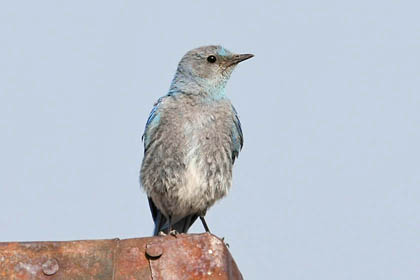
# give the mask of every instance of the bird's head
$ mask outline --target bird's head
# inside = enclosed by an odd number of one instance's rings
[[[252,54],[235,54],[226,49],[221,46],[205,46],[191,50],[185,54],[179,63],[177,71],[171,86],[171,90],[179,90],[195,92],[204,92],[214,96],[223,95],[225,86],[232,72],[238,63],[252,57]]]

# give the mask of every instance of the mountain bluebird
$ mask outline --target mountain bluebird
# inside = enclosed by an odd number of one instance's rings
[[[148,197],[155,226],[154,236],[160,232],[185,233],[199,216],[206,231],[210,232],[204,219],[207,209],[228,193],[232,178],[232,167],[243,145],[243,137],[240,122],[236,111],[225,94],[225,86],[232,72],[238,63],[252,57],[252,54],[235,54],[220,46],[206,46],[191,50],[181,59],[167,95],[158,99],[148,118],[143,136],[144,146],[144,156],[140,173],[140,181]]]

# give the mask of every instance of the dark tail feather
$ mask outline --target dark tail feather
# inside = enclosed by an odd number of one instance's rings
[[[164,226],[167,222],[165,217],[161,213],[158,209],[157,212],[158,210],[157,216],[154,222],[155,222],[155,226],[153,234],[155,236],[157,236],[159,233],[164,227]]]
[[[168,220],[160,211],[155,205],[152,200],[153,199],[149,198],[149,204],[154,222],[155,224],[154,233],[153,231],[154,236],[157,236],[161,231],[165,233],[169,233],[169,227]],[[194,223],[199,216],[195,214],[193,214],[183,218],[172,225],[172,229],[177,231],[179,233],[187,233],[192,224]]]
[[[148,199],[151,212],[153,220],[154,220],[155,226],[153,234],[155,236],[157,236],[163,227],[167,222],[167,221],[166,217],[165,217],[155,205],[150,197]]]
[[[172,225],[172,230],[174,230],[179,233],[186,233],[189,231],[188,230],[198,217],[197,215],[189,215],[176,222],[176,223]],[[158,232],[163,232],[167,234],[169,233],[169,227],[168,220],[164,217],[158,209],[157,219],[155,221],[154,235],[156,236],[160,233]]]
[[[192,214],[193,215],[189,215],[176,222],[172,227],[175,230],[179,233],[187,233],[189,229],[196,220],[198,217],[198,215]]]

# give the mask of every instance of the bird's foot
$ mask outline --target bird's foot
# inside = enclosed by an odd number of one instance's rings
[[[171,230],[169,233],[169,235],[171,235],[175,237],[177,237],[177,236],[179,233],[175,230]]]

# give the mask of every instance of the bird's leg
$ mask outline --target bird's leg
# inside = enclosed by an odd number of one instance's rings
[[[168,230],[168,234],[173,235],[171,236],[177,237],[175,236],[179,233],[177,231],[172,229],[172,218],[170,215],[168,218],[169,225]]]
[[[200,219],[206,232],[209,233],[211,233],[206,222],[204,218],[204,216],[200,216]]]

